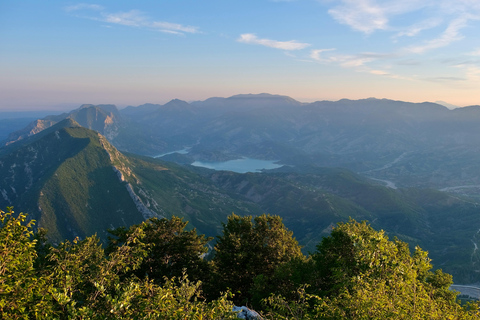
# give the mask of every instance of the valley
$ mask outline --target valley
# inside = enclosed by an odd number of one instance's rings
[[[36,119],[23,129],[11,133],[0,150],[1,207],[14,206],[17,211],[28,212],[41,228],[47,228],[52,242],[95,234],[105,241],[108,229],[131,225],[150,217],[181,216],[202,234],[216,237],[229,214],[256,215],[267,213],[279,215],[303,247],[305,253],[311,252],[336,223],[352,219],[369,221],[375,229],[384,229],[392,239],[397,237],[413,246],[419,245],[428,251],[434,266],[452,274],[457,283],[472,283],[480,281],[479,271],[480,253],[475,248],[477,232],[480,227],[480,201],[477,188],[480,183],[480,132],[477,106],[454,110],[432,103],[418,104],[380,99],[325,101],[302,103],[285,96],[261,94],[209,99],[190,103],[176,99],[164,105],[149,104],[118,110],[114,105],[84,105],[68,113]]]

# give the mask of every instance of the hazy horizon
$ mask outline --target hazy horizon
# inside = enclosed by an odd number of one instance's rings
[[[440,101],[459,106],[480,105],[480,44],[477,31],[480,25],[480,2],[473,0],[410,0],[401,2],[390,0],[266,0],[227,2],[221,0],[168,2],[94,1],[90,2],[54,1],[43,2],[5,0],[0,5],[0,39],[2,43],[0,54],[0,111],[25,110],[70,110],[82,104],[114,104],[120,107],[150,103],[163,104],[175,98],[191,101],[249,93],[268,93],[288,96],[302,102],[325,100],[381,98],[413,102]]]

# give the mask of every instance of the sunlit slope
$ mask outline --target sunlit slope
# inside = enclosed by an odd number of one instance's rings
[[[56,125],[30,138],[9,146],[8,152],[1,157],[0,174],[3,178],[0,183],[1,196],[0,203],[2,207],[13,205],[15,209],[27,212],[38,221],[37,226],[48,229],[48,237],[53,241],[59,241],[77,236],[83,237],[94,234],[105,235],[106,229],[140,222],[143,218],[137,209],[124,183],[112,166],[121,166],[122,159],[116,159],[108,149],[114,150],[106,140],[96,132],[79,126],[71,120],[64,120]]]

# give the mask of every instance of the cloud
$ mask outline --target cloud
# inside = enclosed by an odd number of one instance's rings
[[[382,70],[370,70],[369,72],[372,74],[377,75],[386,76],[391,75],[390,73]]]
[[[412,46],[406,49],[406,50],[410,52],[419,54],[434,49],[447,46],[453,42],[463,39],[463,35],[459,31],[467,25],[467,20],[463,18],[459,18],[451,22],[443,33],[437,38],[428,41],[422,45]]]
[[[370,34],[378,30],[387,30],[394,29],[389,24],[392,17],[421,9],[435,0],[401,0],[403,1],[394,0],[338,0],[341,4],[334,7],[327,12],[340,23],[348,25],[353,29],[362,32],[366,34]]]
[[[325,59],[320,55],[324,52],[333,51],[336,49],[331,48],[329,49],[320,49],[312,50],[310,54],[310,56],[313,60],[320,61],[329,61],[329,59]]]
[[[301,50],[311,45],[307,43],[301,43],[294,40],[286,41],[279,41],[267,39],[262,39],[258,38],[255,34],[250,34],[242,34],[237,40],[238,42],[250,44],[254,44],[261,45],[277,49],[285,50],[289,51],[294,50]]]
[[[339,54],[331,54],[325,55],[324,53],[333,51],[336,49],[317,49],[315,50],[311,50],[310,54],[310,58],[314,60],[319,62],[330,63],[334,63],[346,68],[353,68],[362,67],[366,65],[367,63],[379,60],[382,60],[398,56],[395,54],[390,54],[367,52],[353,55]]]
[[[384,10],[379,6],[369,0],[342,0],[343,5],[338,6],[328,11],[331,16],[340,23],[348,25],[355,30],[369,34],[376,30],[386,29],[388,23],[388,19]]]
[[[180,24],[165,22],[153,22],[150,27],[167,31],[185,33],[198,33],[199,31],[197,27],[189,26],[184,26]]]
[[[98,11],[104,10],[104,7],[100,5],[95,4],[91,4],[82,3],[78,4],[65,7],[65,11],[70,12],[87,9],[89,10],[93,10]]]
[[[358,55],[350,55],[336,54],[322,55],[322,53],[333,51],[336,49],[318,49],[310,51],[310,58],[318,62],[326,63],[330,63],[337,64],[343,67],[349,68],[356,67],[360,67],[373,60],[373,58],[365,57]]]
[[[442,19],[438,18],[427,18],[427,19],[414,24],[408,27],[404,30],[399,32],[395,35],[395,39],[396,38],[404,36],[411,37],[417,36],[421,32],[425,30],[431,29],[438,26],[442,23]]]
[[[125,12],[110,13],[106,12],[105,8],[99,5],[91,4],[84,4],[82,3],[64,8],[68,12],[73,12],[89,10],[100,12],[96,15],[84,16],[80,17],[107,23],[133,27],[145,28],[155,30],[160,32],[181,35],[188,33],[192,34],[200,32],[198,27],[181,25],[181,24],[162,21],[155,21],[139,10],[132,10]]]
[[[103,22],[128,26],[133,26],[138,27],[147,25],[147,19],[140,11],[136,10],[131,10],[133,11],[108,14],[103,14]]]

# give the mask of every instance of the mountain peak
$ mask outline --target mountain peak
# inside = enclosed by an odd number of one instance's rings
[[[165,107],[180,107],[189,106],[189,103],[183,100],[177,99],[173,99],[166,104],[162,106]]]

